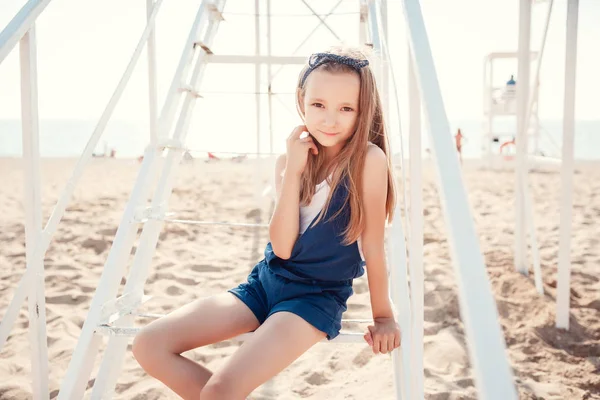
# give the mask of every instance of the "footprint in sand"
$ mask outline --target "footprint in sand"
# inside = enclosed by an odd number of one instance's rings
[[[474,387],[474,380],[470,378],[461,378],[463,379],[459,379],[453,383],[457,384],[456,385],[462,388]]]
[[[77,270],[77,268],[73,266],[66,264],[61,264],[53,267],[53,269],[60,270],[60,271],[71,270]]]
[[[438,293],[434,292],[426,292],[424,298],[424,306],[431,307],[438,307],[443,305],[441,297]]]
[[[432,243],[439,242],[439,239],[435,237],[426,235],[423,240],[423,245],[426,245]]]
[[[327,365],[331,371],[337,371],[341,369],[342,369],[342,367],[339,362],[338,360],[338,356],[335,354],[333,354],[330,359]]]
[[[441,308],[429,308],[425,307],[424,312],[424,322],[440,323],[445,321],[446,320],[447,312],[445,309]]]
[[[591,308],[600,311],[600,300],[593,300],[588,304],[582,307],[589,308]]]
[[[5,399],[23,399],[30,398],[31,394],[24,390],[16,386],[10,386],[8,385],[0,388],[0,398]]]
[[[46,297],[46,304],[57,304],[76,305],[80,304],[88,300],[89,296],[66,294],[64,295],[52,296]]]
[[[116,393],[122,393],[129,389],[133,386],[138,383],[137,381],[133,381],[133,382],[124,383],[120,383],[116,384]]]
[[[187,286],[194,286],[196,285],[196,281],[194,279],[190,278],[175,278],[176,282]]]
[[[166,289],[166,293],[171,296],[177,296],[181,295],[185,293],[185,291],[179,287],[174,285],[171,285]]]
[[[220,271],[220,268],[211,265],[201,264],[199,265],[193,265],[189,268],[193,270],[193,271],[202,273],[209,272],[215,272]]]
[[[87,286],[80,286],[79,289],[80,290],[84,293],[91,293],[96,291],[96,289],[95,287]]]
[[[117,229],[118,228],[105,228],[107,229],[103,229],[97,232],[99,235],[106,236],[114,237],[116,235]]]
[[[324,372],[314,372],[304,379],[306,380],[305,381],[311,385],[315,385],[318,386],[323,385],[328,383],[332,380],[326,377]]]
[[[250,219],[251,218],[260,217],[261,213],[261,210],[259,209],[252,209],[246,214],[246,218]]]
[[[156,269],[159,270],[163,270],[167,268],[169,268],[175,265],[176,264],[170,261],[167,261],[157,265]]]
[[[76,238],[78,236],[72,235],[59,236],[57,235],[58,236],[54,238],[54,242],[59,243],[69,243],[73,242]]]
[[[96,254],[100,254],[105,251],[108,247],[109,246],[109,242],[107,240],[103,239],[97,239],[89,238],[85,240],[84,240],[82,244],[81,245],[83,248],[90,249],[94,250]]]
[[[373,357],[374,355],[371,348],[369,347],[365,347],[356,355],[352,361],[352,362],[355,366],[362,367],[368,363]]]

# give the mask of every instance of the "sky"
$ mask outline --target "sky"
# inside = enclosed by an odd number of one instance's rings
[[[74,0],[53,0],[39,19],[37,25],[40,117],[44,119],[98,119],[122,75],[145,25],[145,0],[105,0],[101,2]],[[519,0],[421,0],[422,7],[447,114],[452,119],[480,119],[482,111],[483,57],[495,51],[517,51]],[[600,55],[597,49],[600,36],[600,0],[580,0],[578,65],[577,70],[576,119],[600,119],[597,95],[600,91]],[[161,105],[200,0],[164,0],[157,22],[157,37],[159,104]],[[541,74],[540,113],[541,118],[562,119],[563,110],[566,0],[556,0]],[[253,17],[236,14],[254,12],[254,1],[230,0],[213,49],[220,54],[253,54],[255,50]],[[314,17],[280,17],[272,18],[272,53],[279,55],[290,55],[319,21]],[[129,120],[148,120],[147,62],[144,54],[115,113],[114,118]],[[203,91],[254,92],[254,67],[210,65],[202,87]],[[0,66],[0,119],[20,118],[18,46]],[[389,1],[390,44],[401,97],[406,94],[406,42],[404,21],[398,1]],[[212,118],[217,125],[235,114],[250,115],[254,96],[246,95],[238,101],[229,96],[215,94],[210,98],[216,112],[204,111],[203,118]],[[357,0],[343,0],[337,11],[343,14],[328,19],[338,34],[351,45],[358,40]],[[327,29],[320,27],[315,34],[300,50],[298,55],[307,55],[337,41]],[[539,49],[547,5],[541,2],[533,5],[532,50]],[[290,92],[294,88],[298,67],[285,67],[272,83],[275,92]],[[309,9],[299,0],[272,1],[272,14],[292,13],[310,14]],[[0,27],[4,27],[26,1],[22,0],[1,0],[0,5]],[[497,65],[497,83],[501,84],[518,71],[516,61]],[[291,97],[285,94],[282,101],[274,101],[274,112],[293,116]],[[338,2],[330,0],[308,1],[317,12],[326,13]],[[266,41],[263,36],[262,45],[265,52]]]

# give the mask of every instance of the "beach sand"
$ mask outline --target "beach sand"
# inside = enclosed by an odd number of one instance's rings
[[[560,175],[556,172],[534,172],[530,175],[545,294],[536,293],[532,271],[528,277],[516,272],[513,265],[514,193],[514,174],[510,172],[484,171],[467,161],[463,170],[468,194],[507,345],[507,353],[521,399],[600,399],[600,232],[597,221],[600,217],[600,167],[581,165],[573,176],[574,188],[570,331],[554,328],[558,240]],[[50,390],[53,399],[65,374],[140,165],[136,160],[114,159],[94,159],[85,171],[45,257],[45,276]],[[163,228],[145,288],[147,295],[153,296],[140,311],[163,314],[200,297],[219,293],[244,281],[252,266],[260,259],[268,238],[267,229],[167,224]],[[425,349],[424,354],[426,400],[475,399],[477,395],[458,303],[458,290],[433,168],[427,165],[424,172]],[[317,345],[275,378],[254,392],[250,399],[393,399],[392,363],[389,355],[374,355],[365,344]],[[257,199],[255,192],[271,183],[271,162],[265,162],[260,179],[256,180],[256,161],[248,160],[238,163],[223,160],[211,163],[197,160],[180,166],[169,207],[181,219],[242,222],[268,221],[272,205],[269,195]],[[0,159],[0,267],[0,315],[4,315],[25,269],[23,190],[23,172],[21,159]],[[31,399],[30,352],[27,307],[25,303],[0,356],[0,399]],[[130,345],[116,388],[116,399],[177,399],[163,384],[145,374],[132,357]],[[72,171],[75,160],[43,160],[42,177],[43,220],[45,224]],[[217,370],[238,347],[238,343],[227,341],[185,353],[189,357]],[[356,280],[345,318],[370,318],[370,309],[367,279],[363,277]],[[364,331],[365,325],[347,324],[345,330]],[[140,327],[150,320],[138,319]]]

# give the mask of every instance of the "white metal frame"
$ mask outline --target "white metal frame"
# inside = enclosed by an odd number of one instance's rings
[[[565,81],[564,104],[562,157],[557,164],[561,169],[561,203],[559,228],[560,232],[559,242],[556,308],[556,327],[569,330],[570,294],[570,249],[572,222],[572,181],[574,165],[575,95],[578,18],[579,0],[569,0],[567,8],[567,30],[565,60]],[[518,88],[518,115],[519,121],[517,147],[516,188],[515,263],[517,270],[525,274],[528,270],[526,258],[526,247],[524,239],[526,235],[526,224],[529,226],[536,287],[539,293],[543,293],[543,288],[538,248],[535,239],[535,227],[532,214],[532,199],[527,178],[530,163],[527,157],[527,134],[528,125],[533,111],[537,109],[537,102],[540,71],[554,0],[549,0],[547,15],[534,82],[534,93],[529,97],[526,89],[519,93]],[[527,0],[521,0],[519,47],[519,75],[524,74],[527,85],[522,85],[529,89],[529,42],[531,19],[531,3]]]
[[[431,145],[437,173],[441,199],[446,221],[454,268],[458,281],[461,315],[464,322],[468,347],[475,373],[478,392],[482,398],[508,400],[517,398],[512,375],[506,356],[506,351],[501,329],[498,322],[498,315],[487,274],[462,178],[458,157],[455,152],[450,129],[443,102],[431,51],[420,6],[418,0],[403,0],[405,18],[408,29],[410,47],[414,60],[416,73],[430,134]]]
[[[528,140],[527,133],[524,129],[529,96],[530,72],[530,52],[531,0],[520,0],[519,22],[518,75],[519,84],[517,86],[517,119],[515,181],[515,226],[514,249],[515,253],[514,260],[516,270],[527,275],[528,267],[526,261],[527,248],[525,224],[525,186],[526,182],[525,175],[527,171],[527,156]]]
[[[159,155],[158,146],[147,150],[140,172],[109,254],[80,337],[59,393],[59,399],[74,399],[82,397],[94,360],[97,355],[101,337],[95,334],[98,326],[102,324],[102,315],[105,304],[110,303],[116,296],[120,280],[125,270],[127,256],[131,251],[138,227],[132,217],[145,200],[149,185],[146,184],[152,164]],[[184,96],[183,103],[173,134],[173,141],[184,142],[190,121],[191,111],[196,99],[196,88],[206,65],[204,57],[208,52],[221,19],[217,14],[222,10],[223,0],[214,4],[216,10],[209,6],[209,2],[203,1],[200,6],[186,43],[161,115],[158,134],[159,140],[170,132],[175,110],[180,96]],[[163,222],[150,219],[144,226],[122,297],[128,298],[132,307],[140,304],[143,296],[143,287]],[[108,398],[113,391],[127,344],[127,337],[110,337],[92,393],[92,398]],[[171,149],[166,156],[152,202],[153,208],[167,204],[171,193],[181,151]],[[123,315],[122,324],[126,327],[133,323],[133,315]],[[181,91],[179,87],[185,80],[188,90]],[[187,72],[193,64],[192,74],[187,81]]]
[[[0,63],[9,54],[17,42],[21,41],[21,60],[22,82],[21,89],[22,103],[23,145],[25,164],[25,184],[27,268],[18,285],[16,292],[0,325],[0,349],[5,344],[25,297],[29,297],[30,321],[30,339],[32,350],[33,391],[35,398],[45,397],[48,392],[48,360],[46,342],[45,305],[43,287],[43,259],[53,235],[87,163],[131,75],[147,38],[160,4],[162,0],[158,1],[149,18],[149,23],[123,76],[74,169],[73,173],[66,185],[44,229],[42,230],[39,176],[39,143],[37,101],[37,71],[35,29],[35,22],[37,18],[50,1],[35,1],[31,0],[23,7],[0,34]]]
[[[531,23],[531,1],[521,0],[518,52],[491,53],[485,58],[484,75],[484,116],[486,117],[483,158],[487,160],[487,165],[493,168],[506,167],[515,167],[515,222],[514,251],[515,269],[525,275],[529,273],[529,264],[527,258],[527,237],[529,241],[536,288],[539,293],[543,294],[542,274],[534,219],[532,209],[532,196],[528,176],[529,167],[548,160],[535,155],[539,153],[538,145],[540,132],[538,110],[540,74],[553,5],[553,0],[549,0],[544,30],[539,51],[531,51],[529,47]],[[509,100],[514,104],[507,110],[497,110],[493,102],[493,63],[495,59],[511,59],[518,58],[518,82],[516,86],[516,98]],[[516,163],[507,162],[502,154],[493,154],[491,148],[492,138],[502,136],[494,132],[493,127],[494,117],[515,115],[517,119],[516,146]],[[534,79],[529,78],[530,64],[533,59],[537,61]],[[526,150],[531,142],[534,146],[533,153]]]
[[[408,283],[406,238],[403,229],[401,204],[398,200],[395,207],[390,233],[386,236],[390,279],[390,290],[392,303],[395,305],[396,317],[402,333],[402,344],[400,348],[394,351],[392,355],[394,387],[396,399],[410,399],[414,396],[411,392],[411,377],[420,372],[411,366],[412,343],[410,287]],[[380,61],[376,60],[373,66],[381,95],[384,109],[389,109],[389,98],[382,93],[387,93],[389,85],[388,74],[384,73],[391,67],[391,60],[388,45],[388,36],[382,26],[383,8],[379,2],[369,1],[364,10],[368,24],[368,31],[370,42]],[[404,171],[404,155],[400,122],[398,121],[398,130],[401,146],[400,150],[402,171]],[[387,119],[385,119],[386,129],[391,135],[392,130]],[[390,153],[395,154],[394,149],[390,147]],[[392,146],[392,139],[389,144]],[[396,95],[396,104],[398,99]]]
[[[16,45],[25,35],[28,31],[34,27],[36,19],[40,15],[50,2],[52,0],[29,0],[20,10],[0,34],[0,65]]]
[[[410,186],[409,219],[410,223],[409,248],[409,267],[411,286],[412,320],[411,365],[414,370],[412,375],[411,386],[412,393],[420,399],[424,397],[424,275],[423,252],[424,224],[423,219],[422,156],[421,109],[421,101],[415,69],[415,64],[409,49],[408,55],[409,65],[409,83],[408,87],[409,101],[409,151],[410,157],[409,162]]]
[[[146,197],[150,180],[161,172],[151,208],[160,210],[168,202],[195,100],[198,96],[196,87],[208,62],[240,62],[264,64],[305,62],[305,58],[261,56],[258,47],[255,56],[215,56],[209,49],[222,16],[224,0],[203,1],[193,24],[159,118],[156,105],[156,61],[154,21],[163,0],[146,0],[147,24],[129,63],[83,152],[46,226],[42,231],[39,171],[35,21],[49,2],[30,0],[0,34],[0,63],[20,40],[21,45],[23,142],[26,184],[25,194],[26,216],[27,267],[0,326],[0,348],[6,341],[24,298],[28,295],[32,354],[33,391],[35,398],[45,397],[48,391],[43,272],[43,257],[85,166],[130,78],[144,46],[148,45],[150,128],[150,145],[146,150],[140,171],[108,257],[79,340],[59,394],[60,399],[82,399],[100,341],[99,332],[111,336],[92,394],[92,398],[111,397],[129,336],[138,331],[131,327],[137,309],[144,301],[143,288],[162,223],[181,221],[156,218],[138,219],[142,202]],[[390,237],[392,298],[399,309],[398,318],[403,330],[403,347],[393,353],[397,398],[421,398],[423,392],[422,359],[423,267],[420,117],[420,105],[422,100],[431,137],[432,147],[460,292],[460,304],[479,393],[486,399],[515,399],[516,395],[492,296],[451,137],[426,31],[418,0],[401,0],[409,35],[410,59],[410,171],[411,181],[408,243],[411,256],[408,265],[412,283],[408,295],[406,242],[398,208]],[[557,325],[568,328],[569,258],[572,197],[569,191],[573,167],[574,96],[578,0],[569,0],[567,31],[567,66],[565,76],[565,144],[563,148],[563,194],[561,214],[561,239],[557,305]],[[389,60],[385,28],[380,18],[386,6],[375,0],[361,0],[359,37],[366,39],[368,17],[373,45]],[[140,221],[145,224],[123,296],[115,297]],[[531,7],[523,4],[521,54],[522,66],[529,62],[527,17]],[[521,92],[519,114],[526,122],[532,109],[525,93]],[[333,342],[362,342],[362,332],[341,335]],[[153,165],[165,147],[165,141],[169,145],[166,163],[162,172]],[[169,138],[180,95],[185,98],[174,128],[173,139]],[[528,215],[531,204],[523,193],[521,206]],[[384,72],[381,79],[386,92],[388,88],[388,76]],[[521,120],[520,133],[526,131],[526,123]],[[519,184],[516,190],[521,191],[527,186]]]
[[[570,289],[570,275],[572,215],[572,204],[574,157],[575,103],[577,44],[579,0],[569,0],[567,7],[566,50],[565,59],[565,78],[562,159],[561,182],[562,191],[561,195],[560,230],[558,264],[556,326],[560,328],[569,329]]]
[[[46,323],[46,312],[44,282],[44,260],[36,252],[36,247],[40,245],[42,230],[41,193],[38,111],[37,57],[36,28],[33,24],[20,41],[22,122],[23,134],[23,158],[27,160],[24,167],[25,173],[25,181],[30,183],[24,187],[25,209],[26,259],[30,283],[28,298],[30,337],[33,383],[33,398],[42,398],[48,391],[48,357]]]

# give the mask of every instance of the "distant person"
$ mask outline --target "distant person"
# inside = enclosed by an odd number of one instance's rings
[[[459,155],[459,158],[462,165],[463,160],[462,157],[462,151],[463,141],[466,140],[466,139],[459,128],[455,136],[455,141],[456,149]]]
[[[516,82],[514,79],[514,75],[511,75],[509,80],[506,83],[505,94],[505,98],[510,99],[514,98],[516,94]]]
[[[185,151],[182,157],[182,162],[185,163],[191,163],[195,160],[189,151]]]

